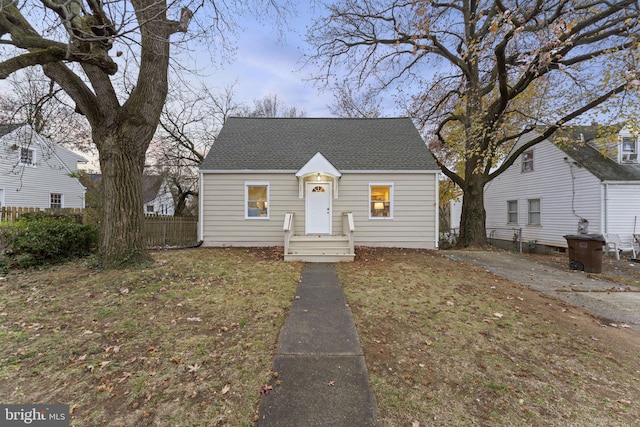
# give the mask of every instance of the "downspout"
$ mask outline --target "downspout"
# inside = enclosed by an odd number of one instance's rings
[[[439,220],[440,222],[439,215],[439,183],[440,173],[436,172],[434,175],[435,185],[435,210],[434,214],[435,222],[435,237],[434,248],[437,249],[439,248]]]
[[[199,173],[199,190],[198,197],[199,201],[198,218],[198,240],[201,244],[203,241],[203,222],[204,200],[204,175],[201,170]]]
[[[607,233],[608,231],[608,183],[604,183],[604,194],[603,211],[602,215],[604,224],[603,225],[603,233]]]

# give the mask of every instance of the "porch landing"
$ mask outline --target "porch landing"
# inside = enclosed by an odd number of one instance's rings
[[[344,212],[342,215],[342,234],[328,235],[293,235],[293,221],[294,213],[290,212],[285,215],[283,230],[284,232],[284,261],[320,262],[330,263],[337,262],[352,262],[355,256],[354,249],[354,234],[355,228],[352,212]]]

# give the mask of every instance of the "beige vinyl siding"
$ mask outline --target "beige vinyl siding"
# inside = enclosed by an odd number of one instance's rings
[[[304,212],[304,200],[298,198],[298,185],[294,174],[219,174],[204,174],[203,181],[204,187],[202,213],[204,246],[270,246],[283,244],[283,223],[285,213],[291,211]],[[269,219],[245,219],[245,182],[269,182]],[[301,218],[296,218],[297,223]]]
[[[436,235],[436,174],[384,174],[380,173],[372,174],[356,174],[344,173],[340,181],[339,198],[334,204],[334,213],[340,212],[353,212],[355,227],[355,244],[362,246],[406,247],[435,249]],[[369,183],[393,183],[393,218],[369,218]]]
[[[340,234],[342,230],[342,212],[353,212],[355,225],[355,244],[363,246],[411,247],[435,249],[437,228],[436,207],[436,173],[369,174],[345,172],[339,180],[338,198],[334,198],[335,192],[333,180],[329,180],[332,187],[332,234]],[[203,173],[202,214],[203,246],[240,246],[283,245],[283,229],[284,213],[294,212],[294,234],[305,235],[305,198],[299,198],[298,181],[292,173],[280,174],[235,174]],[[244,219],[244,182],[268,182],[270,191],[269,210],[269,219]],[[394,189],[393,209],[394,213],[393,219],[369,219],[369,184],[374,182],[393,183]]]

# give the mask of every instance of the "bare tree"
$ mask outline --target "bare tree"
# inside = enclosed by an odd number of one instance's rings
[[[254,106],[253,110],[241,102],[236,100],[235,83],[226,87],[220,92],[213,91],[204,84],[192,90],[183,85],[175,85],[176,89],[169,97],[160,120],[160,129],[150,149],[150,159],[156,162],[148,167],[155,169],[164,176],[170,186],[175,205],[175,215],[183,215],[189,213],[193,208],[198,196],[198,181],[197,170],[227,119],[231,116],[274,117],[304,117],[305,112],[294,106],[290,107],[280,101],[276,94],[253,100]]]
[[[484,185],[506,170],[524,151],[548,137],[568,122],[600,106],[611,106],[612,102],[631,101],[637,104],[637,92],[629,91],[639,84],[639,23],[640,7],[637,0],[528,0],[457,0],[444,2],[432,0],[344,0],[328,7],[329,13],[312,27],[307,40],[317,49],[310,59],[323,69],[318,78],[324,81],[346,80],[359,87],[369,84],[381,90],[396,88],[399,96],[409,100],[408,109],[425,131],[433,136],[430,141],[444,173],[464,191],[460,241],[464,245],[486,242],[485,228]],[[510,152],[513,143],[535,124],[541,136]]]
[[[287,117],[291,118],[307,116],[304,110],[300,110],[294,106],[288,106],[280,100],[276,94],[272,94],[270,95],[266,95],[262,98],[254,100],[254,108],[248,114],[249,116],[256,117]]]
[[[99,1],[95,0],[47,0],[19,3],[12,0],[0,0],[0,34],[5,48],[0,66],[0,78],[5,78],[17,71],[32,66],[41,66],[46,76],[56,82],[75,103],[75,109],[85,116],[91,128],[93,142],[97,147],[102,175],[103,213],[99,254],[104,265],[110,267],[131,265],[149,260],[142,233],[143,204],[141,179],[145,164],[145,155],[157,127],[168,90],[168,72],[171,55],[171,36],[186,32],[194,19],[192,36],[215,34],[219,37],[208,45],[221,46],[220,37],[227,37],[235,26],[234,15],[243,11],[260,12],[277,6],[273,0],[232,0],[223,3],[186,0],[182,9],[177,3],[164,0]],[[128,87],[127,94],[117,91],[120,87]]]
[[[197,169],[204,159],[207,153],[228,117],[232,115],[248,115],[248,108],[235,100],[235,83],[226,87],[220,92],[214,92],[204,84],[192,89],[184,85],[175,85],[176,89],[170,94],[160,119],[160,128],[150,148],[149,160],[155,163],[151,167],[158,169],[169,185],[174,201],[174,215],[178,216],[190,213],[193,209],[198,196],[198,180]]]
[[[381,116],[381,101],[376,90],[366,90],[362,93],[358,93],[347,83],[343,82],[334,88],[333,92],[335,97],[335,102],[330,107],[330,111],[335,115],[339,117],[352,118],[376,118]]]
[[[84,117],[76,113],[64,91],[51,79],[43,75],[41,71],[34,68],[28,68],[14,74],[8,79],[11,90],[0,96],[0,120],[4,123],[27,123],[39,134],[58,144],[85,152],[91,151],[90,136],[90,129]]]

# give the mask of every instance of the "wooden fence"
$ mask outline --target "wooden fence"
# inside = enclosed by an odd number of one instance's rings
[[[147,246],[155,248],[160,247],[174,246],[178,247],[189,246],[193,246],[197,244],[197,226],[198,222],[196,217],[179,217],[152,215],[145,215],[144,220],[144,233],[146,240]],[[0,221],[7,222],[16,222],[21,215],[28,212],[50,211],[52,209],[45,209],[30,207],[5,207],[0,208]],[[95,222],[96,212],[79,208],[65,208],[63,209],[55,209],[56,212],[67,214],[83,215],[85,222]],[[88,216],[93,216],[94,220],[88,220]]]
[[[43,209],[36,207],[11,207],[3,206],[0,210],[0,221],[13,222],[17,221],[22,214],[30,212],[53,211],[59,212],[65,214],[75,214],[84,215],[84,209],[80,208],[49,209]]]
[[[196,217],[178,217],[150,215],[145,215],[144,226],[144,233],[148,247],[161,247],[174,246],[178,247],[193,246],[197,244],[197,229],[198,221]]]

